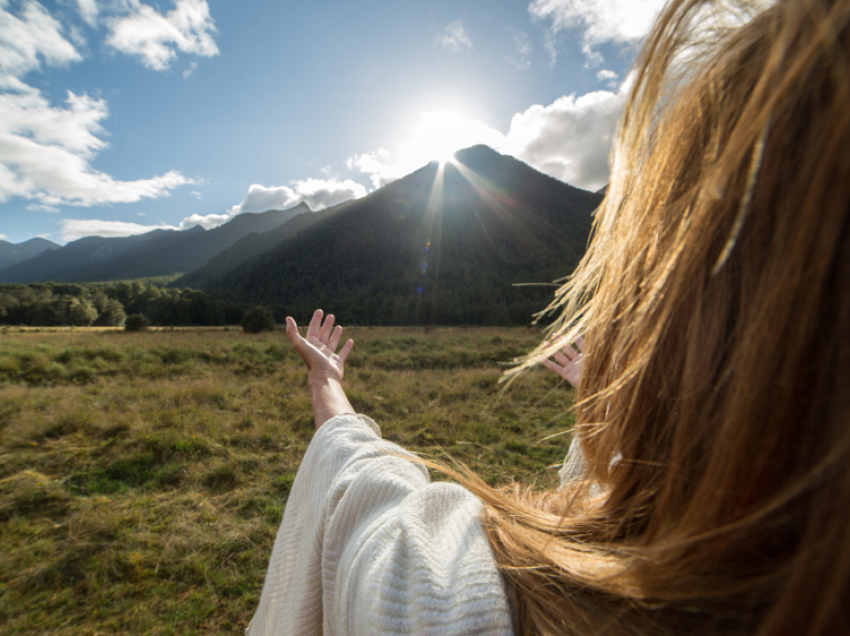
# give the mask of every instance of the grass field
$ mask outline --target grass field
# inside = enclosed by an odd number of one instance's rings
[[[297,467],[313,433],[305,370],[281,331],[252,337],[235,330],[159,331],[137,334],[105,330],[42,331],[7,328],[0,338],[0,634],[241,634],[256,606],[274,539]],[[358,329],[345,332],[357,342],[346,369],[346,388],[354,408],[376,419],[385,437],[431,458],[458,457],[495,485],[515,479],[545,487],[557,482],[552,466],[563,459],[569,437],[545,438],[570,428],[572,395],[551,372],[539,370],[517,380],[505,392],[498,382],[504,363],[532,348],[541,334],[527,329]]]

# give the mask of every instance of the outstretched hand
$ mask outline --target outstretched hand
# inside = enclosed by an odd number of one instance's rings
[[[304,361],[308,368],[310,380],[318,380],[329,379],[341,382],[343,378],[345,361],[354,345],[354,341],[349,339],[338,353],[336,353],[343,331],[342,327],[338,326],[334,327],[334,315],[329,315],[323,320],[323,311],[319,308],[314,313],[307,330],[306,339],[299,334],[295,320],[288,316],[286,320],[286,332],[289,339],[296,351]]]
[[[557,373],[574,387],[578,386],[580,378],[585,341],[579,336],[574,339],[575,350],[570,342],[564,346],[561,351],[555,351],[553,355],[555,361],[544,357],[540,359],[540,363],[547,368]]]
[[[317,430],[326,422],[337,415],[354,412],[347,398],[341,385],[344,373],[344,364],[355,343],[349,339],[338,353],[336,352],[342,333],[342,328],[338,326],[334,329],[334,317],[330,314],[323,322],[324,312],[320,309],[315,311],[308,327],[306,338],[302,337],[293,318],[287,317],[286,333],[293,346],[308,367],[308,386],[310,390],[315,426]]]

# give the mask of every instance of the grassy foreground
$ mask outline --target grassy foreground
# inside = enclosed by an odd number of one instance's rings
[[[282,331],[258,336],[223,330],[164,331],[134,334],[105,330],[50,332],[6,329],[0,339],[0,634],[162,634],[241,633],[257,604],[273,542],[298,464],[314,432],[304,369]],[[526,329],[347,329],[356,344],[346,369],[346,389],[354,407],[378,421],[385,437],[431,458],[458,457],[495,485],[514,479],[551,487],[558,477],[551,466],[563,460],[569,437],[544,438],[571,428],[571,394],[550,371],[539,370],[519,379],[506,391],[498,383],[503,364],[533,347],[541,334]]]

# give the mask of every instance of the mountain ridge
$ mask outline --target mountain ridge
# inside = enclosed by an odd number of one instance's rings
[[[0,283],[62,282],[81,282],[104,281],[162,276],[194,270],[205,265],[208,260],[251,232],[264,232],[275,228],[297,215],[309,212],[309,207],[303,203],[285,210],[270,210],[260,213],[244,213],[236,216],[227,223],[209,230],[197,225],[184,230],[157,229],[143,234],[126,237],[85,237],[0,270]]]
[[[48,240],[38,237],[19,243],[13,243],[4,240],[0,240],[0,270],[10,267],[27,260],[47,250],[57,249],[61,247],[60,245]]]
[[[362,198],[345,203],[317,223],[211,279],[201,281],[200,288],[217,298],[231,302],[266,304],[303,319],[318,305],[336,314],[338,319],[351,324],[524,324],[551,299],[551,290],[531,287],[517,288],[514,284],[551,281],[570,273],[584,252],[592,223],[591,213],[603,199],[600,195],[575,188],[541,173],[514,158],[497,153],[484,145],[456,152],[454,163],[430,164]],[[246,237],[242,247],[256,239]]]

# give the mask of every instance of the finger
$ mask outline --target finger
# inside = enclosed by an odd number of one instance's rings
[[[343,330],[341,326],[337,326],[332,333],[329,341],[328,346],[331,352],[335,351],[339,343]]]
[[[288,338],[301,358],[302,358],[309,368],[311,367],[308,361],[307,353],[304,348],[311,346],[302,338],[298,332],[297,324],[293,318],[287,316],[286,321],[286,333]]]
[[[317,338],[322,321],[323,315],[323,311],[320,309],[316,309],[314,313],[308,327],[307,334],[307,338]]]
[[[562,352],[556,351],[553,356],[557,362],[564,366],[567,366],[571,364],[571,362]]]
[[[293,339],[293,333],[298,336],[297,326],[296,321],[292,317],[288,316],[286,318],[286,331],[287,335],[292,342]]]
[[[579,354],[572,346],[568,344],[562,348],[562,352],[571,360],[574,360]]]
[[[319,339],[322,343],[327,344],[332,331],[335,320],[333,314],[327,315],[319,333]]]
[[[575,340],[575,344],[580,352],[584,352],[583,351],[585,345],[585,341],[581,336],[577,336]]]
[[[559,374],[559,375],[563,375],[563,368],[551,360],[547,358],[542,358],[540,361],[541,364],[547,368]]]
[[[345,344],[339,354],[338,356],[340,364],[344,364],[346,360],[354,345],[354,340],[349,339]]]

